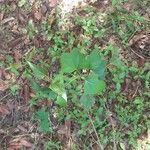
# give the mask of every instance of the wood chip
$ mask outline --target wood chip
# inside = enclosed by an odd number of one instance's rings
[[[1,23],[2,25],[7,23],[15,19],[14,17],[10,17],[10,18],[3,19]]]

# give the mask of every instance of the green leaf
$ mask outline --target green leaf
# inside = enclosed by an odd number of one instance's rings
[[[17,84],[13,85],[10,87],[10,89],[12,94],[15,95],[19,92],[20,86]]]
[[[19,8],[20,7],[24,6],[27,1],[25,0],[20,0],[18,3]]]
[[[45,143],[44,146],[44,150],[56,149],[60,149],[59,142],[51,141],[49,141]]]
[[[96,73],[98,75],[99,79],[104,79],[105,75],[106,64],[104,60],[101,59],[97,50],[94,50],[89,56],[87,60],[89,64],[89,68],[93,70],[95,74]]]
[[[84,56],[77,50],[79,49],[74,49],[69,53],[63,53],[61,57],[61,68],[64,73],[70,73],[78,69],[81,69],[82,67],[82,65],[84,61]]]
[[[81,104],[86,108],[89,109],[93,106],[95,101],[94,98],[89,95],[83,94],[81,98],[80,99]]]
[[[36,118],[39,122],[39,126],[42,131],[46,132],[50,131],[50,123],[48,118],[49,118],[48,112],[46,111],[44,107],[42,108],[35,113],[35,120]]]
[[[98,75],[94,74],[89,75],[87,78],[86,77],[84,88],[85,94],[101,94],[101,92],[105,90],[106,85],[104,81],[103,80],[99,80],[98,77]]]
[[[64,92],[64,95],[60,96],[57,97],[56,103],[60,106],[65,107],[67,104],[66,97],[65,99],[66,95]]]
[[[58,75],[54,78],[52,83],[50,84],[49,88],[53,91],[58,95],[57,98],[57,99],[56,103],[62,106],[65,106],[67,103],[67,96],[64,86],[64,79],[63,81],[64,76],[60,74]]]
[[[28,61],[27,62],[32,70],[36,78],[37,77],[39,79],[43,79],[46,75],[46,74],[43,69],[32,63]]]
[[[112,0],[112,6],[116,6],[122,1],[119,0]]]
[[[53,100],[56,99],[57,95],[56,93],[47,87],[45,87],[39,86],[41,85],[37,83],[31,79],[30,82],[31,86],[33,90],[36,94],[37,96],[46,98],[51,100],[52,98]]]

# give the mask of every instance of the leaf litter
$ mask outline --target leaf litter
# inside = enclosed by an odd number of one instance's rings
[[[15,15],[18,13],[17,9],[21,10],[24,5],[25,7],[25,1],[20,1],[22,2],[18,3],[18,7],[13,1],[8,1],[8,3],[15,5],[16,8],[12,15],[4,11],[4,13],[1,13],[0,18],[2,23],[1,25],[9,29],[14,29],[3,34],[10,33],[9,37],[4,38],[4,42],[9,44],[4,48],[6,52],[11,53],[16,64],[20,63],[22,62],[22,58],[26,52],[25,51],[26,48],[30,49],[33,45],[38,48],[42,47],[47,41],[40,35],[35,35],[33,40],[28,39],[25,33],[19,32],[24,30],[29,19],[32,18],[36,24],[40,23],[51,13],[49,6],[53,9],[57,5],[63,6],[66,2],[66,7],[62,7],[62,11],[64,11],[64,14],[62,12],[62,17],[66,13],[71,13],[74,7],[78,5],[75,1],[63,1],[60,3],[56,0],[43,1],[45,2],[42,5],[42,6],[34,1],[31,4],[32,8],[34,8],[31,13],[29,12],[19,11],[19,15]],[[11,95],[12,96],[2,101],[4,104],[0,105],[0,113],[3,115],[7,115],[1,123],[1,127],[5,130],[10,130],[10,136],[5,133],[1,135],[5,138],[0,141],[5,148],[6,146],[9,150],[24,148],[22,147],[32,148],[36,142],[36,146],[40,148],[41,138],[43,141],[45,137],[39,136],[38,141],[35,135],[41,133],[37,129],[37,124],[30,121],[31,113],[28,108],[29,107],[27,103],[30,97],[35,97],[34,93],[32,93],[32,89],[30,89],[30,83],[25,79],[21,79],[22,81],[21,89],[20,94],[17,98]],[[129,44],[134,52],[138,57],[142,57],[142,61],[144,57],[144,62],[145,64],[145,59],[149,58],[149,43],[148,45],[149,38],[149,34],[145,33],[140,33],[135,35],[130,39]],[[59,125],[57,129],[58,129],[57,135],[61,141],[68,140],[65,142],[67,145],[69,150],[70,148],[69,144],[77,141],[76,138],[73,142],[73,137],[72,130],[73,122],[70,120],[66,120],[63,124]],[[130,78],[126,77],[122,86],[122,90],[125,94],[130,100],[142,91],[141,88],[141,81],[133,80],[131,76]],[[8,72],[4,69],[0,69],[0,90],[4,92],[16,81],[16,76],[13,74]],[[116,116],[114,114],[108,118],[114,128],[118,124]],[[59,62],[54,66],[50,72],[54,75],[58,70],[60,66]],[[108,5],[109,1],[103,1],[105,5],[100,5],[97,3],[92,4],[103,9]],[[129,11],[131,11],[132,5],[127,3],[124,7]],[[51,109],[53,104],[49,101],[45,100],[45,103],[41,105],[49,105]],[[16,124],[20,130],[19,133],[16,129],[16,133],[8,127],[12,127],[15,129]],[[116,66],[109,64],[108,67],[115,71]],[[30,63],[29,63],[33,70],[39,71]],[[27,130],[29,137],[24,136]],[[17,134],[19,136],[14,138],[13,134]],[[6,105],[5,102],[7,99],[9,106]],[[38,61],[40,57],[34,58]],[[80,146],[83,142],[78,142]],[[142,62],[140,61],[140,65],[143,66]],[[2,4],[5,1],[0,1]],[[76,126],[75,122],[73,126]],[[16,21],[16,16],[18,17]],[[2,56],[2,61],[4,56]],[[138,89],[134,91],[133,89]],[[35,109],[33,112],[37,111]],[[71,6],[68,4],[71,3]],[[12,37],[13,33],[14,37]],[[19,35],[16,37],[15,35]],[[25,44],[25,40],[27,41]],[[144,48],[148,48],[145,50]],[[3,126],[8,125],[5,127]]]

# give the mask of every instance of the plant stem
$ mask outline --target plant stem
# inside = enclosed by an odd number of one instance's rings
[[[101,143],[97,132],[92,119],[88,112],[89,111],[87,111],[89,118],[94,130],[96,136],[98,141],[98,144],[101,150],[105,150],[104,149]]]

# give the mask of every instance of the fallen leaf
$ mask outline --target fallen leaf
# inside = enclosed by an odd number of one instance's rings
[[[10,41],[9,40],[8,46],[11,50],[12,49],[16,47],[21,43],[24,42],[25,38],[26,37],[19,37],[15,39],[14,39]]]
[[[22,148],[22,145],[19,143],[12,143],[8,146],[7,150],[18,150]]]
[[[5,115],[10,113],[10,111],[9,111],[7,106],[3,105],[0,105],[0,114],[1,114]]]
[[[55,7],[57,4],[57,0],[49,0],[49,3],[50,7]]]
[[[15,75],[12,73],[10,73],[6,72],[6,70],[2,68],[0,68],[0,91],[4,91],[9,88],[9,87],[16,79]]]
[[[3,61],[5,61],[5,56],[1,54],[0,55],[0,59],[1,63]]]
[[[69,140],[71,133],[71,128],[70,130],[71,126],[71,120],[66,120],[64,125],[60,125],[58,128],[58,133],[61,134],[65,135]]]
[[[28,102],[30,95],[30,87],[28,83],[28,80],[24,80],[23,85],[23,86],[20,92],[20,96],[24,98],[26,102],[27,100]]]
[[[58,131],[56,131],[60,134],[62,134],[66,135],[67,129],[68,128],[64,125],[60,125],[58,128]]]
[[[0,79],[0,91],[4,91],[9,88],[10,85],[9,82],[4,81]]]
[[[14,57],[15,63],[19,64],[21,61],[22,56],[19,51],[14,51],[13,55]]]
[[[21,125],[18,125],[17,127],[19,130],[23,132],[27,132],[27,129]]]
[[[112,128],[116,128],[118,124],[118,121],[116,115],[115,117],[115,113],[114,115],[113,113],[109,111],[109,113],[108,118],[107,118],[110,123],[112,127]]]
[[[33,144],[28,141],[25,139],[21,139],[20,142],[23,146],[30,148],[33,147]]]
[[[9,17],[11,18],[6,18],[1,21],[1,24],[5,24],[15,19],[14,17]]]
[[[47,11],[47,7],[43,4],[41,7],[41,12],[43,15],[44,17]]]
[[[127,11],[131,11],[133,8],[132,4],[128,2],[127,2],[123,4],[123,8],[127,10]]]
[[[42,13],[40,8],[38,11],[34,12],[34,15],[35,19],[39,20],[37,21],[41,20],[42,16]]]
[[[107,68],[111,70],[116,70],[117,68],[117,66],[113,64],[109,64],[108,63]]]
[[[0,21],[2,21],[4,16],[4,13],[0,13]]]
[[[122,86],[122,91],[124,91],[124,92],[128,90],[129,88],[129,84],[130,86],[131,80],[130,79],[126,77],[124,80],[124,82]]]
[[[150,140],[150,131],[148,129],[147,133],[147,136],[144,137],[143,135],[142,139],[138,138],[140,139],[137,139],[137,143],[138,149],[145,150],[149,150],[150,148],[150,144],[149,146]]]
[[[3,71],[2,67],[1,69],[0,67],[0,79],[2,79]]]
[[[129,42],[129,45],[131,49],[131,51],[135,54],[140,58],[145,59],[143,58],[147,59],[148,58],[149,60],[150,56],[150,41],[149,43],[150,39],[150,33],[144,32],[145,31],[138,33],[133,36]]]
[[[129,44],[129,46],[131,46],[142,39],[148,38],[147,37],[144,33],[140,33],[135,35],[130,39]]]
[[[33,144],[31,143],[25,138],[20,139],[20,137],[17,138],[12,140],[9,145],[7,149],[8,150],[18,150],[22,148],[22,147],[26,147],[29,148],[33,147]]]
[[[138,61],[138,66],[140,67],[144,67],[145,63],[145,59],[141,58],[139,58]]]
[[[67,120],[65,120],[65,125],[67,130],[66,131],[66,137],[69,139],[71,135],[71,120],[69,119]]]

